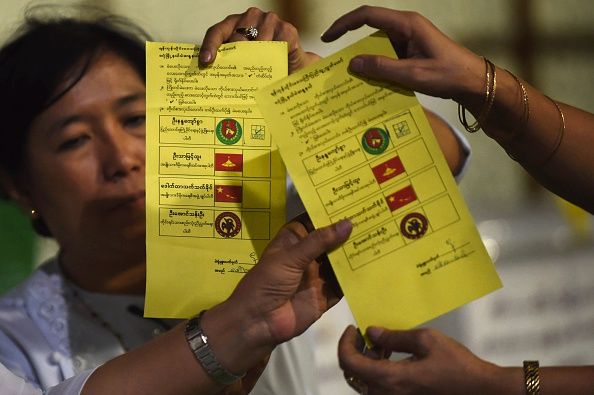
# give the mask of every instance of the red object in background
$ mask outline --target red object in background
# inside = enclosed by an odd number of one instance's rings
[[[379,185],[380,184],[401,174],[405,171],[402,163],[398,155],[372,168],[373,173]]]
[[[243,154],[225,153],[215,153],[215,171],[224,171],[243,172]]]
[[[386,197],[386,201],[391,211],[394,211],[416,200],[417,198],[416,194],[411,184],[408,186],[397,191],[391,194]]]

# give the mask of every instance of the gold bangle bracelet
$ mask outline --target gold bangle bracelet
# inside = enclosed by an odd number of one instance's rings
[[[521,92],[521,96],[523,105],[523,110],[521,120],[524,123],[519,127],[525,127],[528,123],[530,116],[530,109],[529,98],[527,90],[522,82],[516,75],[509,71],[510,70],[504,69],[516,82]],[[516,141],[522,137],[524,133],[517,130],[511,135],[510,141]],[[514,161],[518,161],[518,159],[506,150],[507,155]]]
[[[492,84],[489,97],[488,98],[487,106],[484,112],[478,121],[481,125],[484,124],[493,106],[495,99],[496,91],[497,87],[496,72],[496,68],[494,64],[489,60],[485,59],[489,66],[491,70],[492,76]]]
[[[496,68],[493,63],[488,60],[487,58],[483,57],[485,64],[485,73],[486,77],[485,90],[485,101],[482,109],[479,115],[476,119],[475,122],[469,125],[466,116],[466,110],[459,102],[458,107],[458,117],[460,122],[469,133],[474,133],[481,129],[490,112],[495,100],[496,88],[497,87],[496,80]]]
[[[558,151],[562,143],[565,133],[566,127],[566,123],[564,114],[561,108],[558,103],[549,97],[545,95],[554,105],[559,113],[560,123],[559,131],[557,137],[555,144],[553,148],[549,154],[545,158],[545,159],[538,163],[530,164],[519,160],[510,153],[506,151],[509,157],[514,160],[517,161],[527,167],[536,168],[545,166],[554,156]]]
[[[523,366],[525,382],[526,395],[540,395],[540,387],[539,366],[539,362],[535,360],[528,360],[523,362]]]
[[[547,97],[555,106],[559,114],[560,118],[560,128],[557,139],[555,145],[552,150],[549,154],[537,167],[541,167],[547,164],[554,156],[558,151],[561,145],[565,133],[566,125],[564,113],[558,103],[549,97]]]
[[[515,80],[520,90],[523,108],[521,119],[524,124],[528,123],[530,115],[530,109],[529,98],[528,93],[526,88],[520,79],[513,73],[506,69],[505,71]]]

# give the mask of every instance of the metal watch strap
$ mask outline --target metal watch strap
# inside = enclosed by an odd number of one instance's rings
[[[194,354],[197,360],[205,370],[209,376],[217,382],[224,385],[228,385],[243,377],[246,374],[237,375],[230,372],[223,367],[218,361],[214,355],[208,343],[208,338],[203,332],[200,323],[203,315],[205,311],[203,311],[188,321],[186,325],[185,332],[186,339],[190,348]]]
[[[526,394],[529,395],[539,395],[540,393],[539,365],[539,362],[536,360],[528,360],[523,362],[525,380]]]

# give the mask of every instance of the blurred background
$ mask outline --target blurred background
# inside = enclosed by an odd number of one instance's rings
[[[525,359],[540,359],[542,364],[594,364],[594,248],[591,216],[542,189],[492,141],[480,132],[467,136],[472,146],[472,156],[460,187],[504,284],[503,289],[429,323],[461,341],[482,357],[504,365],[519,365]],[[421,12],[451,37],[529,82],[553,98],[594,112],[594,2],[588,0],[399,0],[373,2],[369,4]],[[360,29],[331,44],[322,44],[318,37],[336,17],[364,3],[351,0],[332,1],[288,0],[247,1],[173,0],[166,2],[155,0],[98,0],[73,2],[57,1],[53,3],[98,5],[115,13],[126,15],[148,30],[156,41],[200,42],[207,28],[232,13],[240,13],[250,6],[274,11],[300,29],[304,49],[327,55],[370,33],[371,29]],[[38,239],[31,231],[28,218],[8,203],[0,202],[0,293],[17,284],[42,260],[55,250],[51,241]],[[344,327],[335,323],[348,321],[348,311],[339,308],[331,311],[328,318],[316,325],[314,333],[318,340],[317,352],[321,393],[351,393],[338,371],[336,357],[336,339]],[[2,0],[0,41],[4,42],[20,21],[25,7],[31,3],[21,0]],[[420,101],[459,128],[455,102],[419,96]]]

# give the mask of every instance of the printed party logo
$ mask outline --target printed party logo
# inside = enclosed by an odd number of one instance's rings
[[[225,238],[232,238],[239,234],[241,227],[241,220],[235,213],[231,212],[222,212],[216,217],[215,222],[215,228],[218,234]]]
[[[239,172],[243,172],[243,155],[240,153],[215,152],[214,163],[215,171]]]
[[[365,151],[373,155],[377,155],[383,153],[387,148],[389,144],[389,136],[387,132],[383,129],[377,127],[368,129],[362,136],[362,145]]]
[[[426,217],[422,214],[417,212],[407,214],[401,221],[400,226],[401,233],[407,238],[410,239],[418,239],[424,236],[428,229],[428,221]]]
[[[242,129],[240,124],[237,120],[230,118],[221,120],[216,127],[216,135],[219,141],[224,144],[228,145],[232,145],[236,143],[241,139],[242,133]]]

